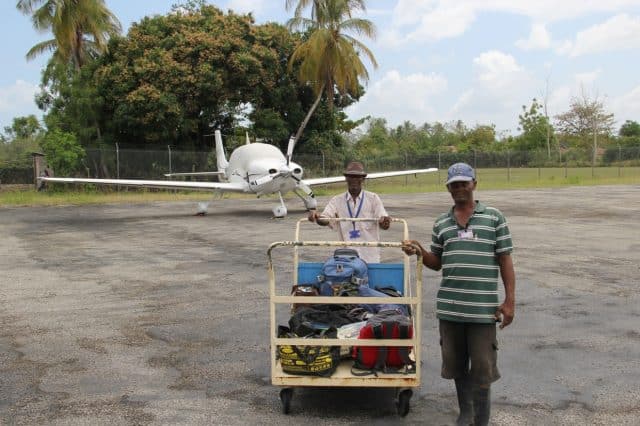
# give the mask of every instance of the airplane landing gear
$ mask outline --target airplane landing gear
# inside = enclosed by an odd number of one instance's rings
[[[204,216],[206,215],[208,210],[209,202],[198,202],[197,211],[195,215],[198,216]]]
[[[285,218],[287,214],[287,210],[285,206],[281,205],[279,205],[274,207],[273,207],[272,211],[275,218]]]
[[[301,198],[304,203],[307,210],[313,209],[317,209],[317,201],[313,192],[309,186],[298,180],[297,187],[292,191],[300,198]]]
[[[272,211],[275,218],[285,218],[287,214],[287,209],[284,203],[284,201],[280,192],[278,193],[280,200],[281,204],[273,208]]]

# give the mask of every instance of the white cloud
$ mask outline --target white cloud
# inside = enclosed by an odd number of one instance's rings
[[[391,12],[389,9],[379,8],[367,8],[365,14],[362,15],[365,17],[375,17],[386,16],[391,14]]]
[[[593,71],[581,73],[576,74],[574,77],[577,87],[586,88],[593,85],[602,71],[601,68]]]
[[[442,4],[444,2],[430,1],[409,2],[400,0],[394,10],[392,27],[381,36],[381,45],[388,47],[395,47],[406,44],[422,43],[426,41],[431,42],[443,39],[457,37],[464,33],[475,19],[473,8],[465,4],[456,5]]]
[[[475,19],[475,15],[472,8],[462,5],[443,8],[439,8],[427,14],[423,15],[418,28],[414,31],[408,34],[407,39],[410,41],[420,41],[424,40],[433,41],[460,36],[468,29]]]
[[[572,41],[568,40],[564,40],[556,43],[555,50],[555,51],[558,55],[565,56],[569,55],[573,48],[574,44]]]
[[[232,9],[235,13],[242,14],[252,12],[254,17],[262,12],[264,5],[264,0],[230,0],[227,4],[227,9]]]
[[[540,0],[536,1],[524,0],[485,0],[481,1],[473,0],[464,0],[468,3],[473,5],[477,11],[489,11],[511,13],[528,17],[537,22],[548,22],[566,20],[591,15],[595,13],[614,13],[622,9],[639,5],[637,0],[610,0],[606,1],[598,0]],[[460,1],[454,0],[443,0],[447,2],[460,3]]]
[[[40,112],[37,108],[34,101],[34,96],[40,90],[37,85],[21,80],[17,80],[13,85],[0,87],[0,129],[5,127],[11,125],[13,118],[33,114],[40,117]]]
[[[597,53],[605,51],[624,50],[636,49],[640,48],[640,17],[631,17],[625,14],[621,14],[615,16],[600,24],[591,27],[577,33],[576,37],[569,52],[571,57]]]
[[[420,22],[422,15],[427,13],[439,3],[437,0],[398,0],[398,1],[393,11],[393,25],[399,27],[407,25],[412,25]]]
[[[446,90],[448,81],[443,76],[435,74],[412,74],[404,76],[395,70],[386,73],[382,78],[371,85],[360,101],[347,109],[347,114],[354,119],[368,115],[385,118],[390,126],[398,125],[407,120],[417,124],[435,120],[435,108],[432,97]]]
[[[477,80],[481,83],[484,88],[491,90],[501,90],[505,87],[511,86],[515,84],[524,77],[526,73],[517,63],[514,57],[496,50],[492,50],[484,53],[473,59],[474,68]]]
[[[391,71],[369,87],[361,100],[346,111],[351,118],[355,119],[368,115],[385,118],[390,126],[395,126],[407,121],[419,125],[426,122],[447,122],[460,119],[469,126],[495,123],[498,131],[508,130],[514,131],[518,124],[518,115],[522,105],[529,104],[541,86],[526,69],[519,64],[514,57],[503,52],[493,50],[482,53],[474,59],[472,68],[474,79],[472,85],[459,94],[457,100],[452,100],[456,93],[450,93],[447,80],[442,74],[419,74],[403,75],[397,71]]]
[[[530,103],[538,85],[534,78],[522,67],[517,63],[514,57],[499,51],[493,50],[484,53],[473,59],[474,81],[473,87],[466,90],[461,94],[449,112],[449,120],[462,119],[467,125],[495,123],[498,130],[508,129],[513,131],[517,126],[518,115],[522,105]]]
[[[620,96],[613,98],[610,103],[611,109],[618,124],[620,127],[627,120],[640,121],[638,117],[640,117],[640,86],[636,86],[636,87]]]
[[[0,112],[10,112],[14,110],[19,110],[24,109],[27,107],[34,107],[34,97],[39,89],[37,85],[22,80],[18,80],[11,86],[0,87]]]
[[[535,23],[528,40],[519,40],[520,48],[543,48],[552,41],[543,24],[574,19],[599,13],[619,13],[623,10],[638,7],[638,0],[540,0],[536,1],[522,0],[399,0],[393,11],[392,30],[400,33],[395,38],[396,42],[410,43],[437,40],[459,36],[465,33],[479,15],[485,12],[511,14],[530,18]],[[628,33],[636,24],[622,23],[629,28],[623,38],[633,38]]]
[[[529,35],[528,39],[524,40],[523,39],[515,41],[515,45],[521,49],[526,50],[545,49],[551,46],[551,37],[544,24],[533,24]]]
[[[378,35],[378,44],[383,47],[390,48],[392,49],[401,45],[405,43],[404,35],[394,29],[390,29],[385,31]]]
[[[550,94],[548,104],[548,113],[552,118],[552,122],[555,115],[561,114],[568,111],[571,100],[574,95],[572,92],[572,88],[568,86],[560,86]]]

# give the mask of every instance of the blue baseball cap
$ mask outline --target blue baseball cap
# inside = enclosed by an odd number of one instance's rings
[[[448,170],[447,182],[444,184],[449,185],[450,183],[464,181],[464,182],[475,181],[476,177],[474,169],[469,165],[465,163],[454,163]]]

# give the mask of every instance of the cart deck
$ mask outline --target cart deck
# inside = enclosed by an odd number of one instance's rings
[[[318,346],[318,339],[277,337],[276,306],[281,305],[292,305],[300,302],[303,298],[305,304],[381,304],[390,302],[390,297],[364,297],[304,296],[282,295],[285,288],[289,290],[291,285],[279,286],[279,295],[271,252],[278,247],[293,247],[294,252],[293,284],[298,284],[315,282],[323,263],[319,262],[299,262],[298,248],[308,246],[325,247],[384,247],[401,249],[401,242],[361,242],[325,241],[303,241],[298,239],[300,223],[307,221],[301,218],[296,229],[296,241],[273,242],[268,249],[268,263],[270,294],[271,380],[273,385],[284,386],[280,394],[284,413],[288,413],[293,387],[389,387],[398,388],[397,409],[401,416],[406,415],[409,409],[409,401],[412,394],[410,389],[420,386],[421,366],[421,320],[422,264],[421,258],[416,259],[415,280],[411,280],[410,258],[403,255],[403,263],[391,263],[369,264],[369,287],[393,287],[401,293],[403,297],[391,297],[393,303],[410,306],[413,325],[413,337],[409,339],[350,339],[330,338],[322,339],[322,345],[347,347],[358,346],[412,346],[410,357],[415,363],[415,369],[407,373],[379,373],[363,376],[352,374],[353,359],[342,360],[333,374],[327,377],[288,374],[283,371],[276,354],[278,345]],[[404,224],[404,239],[408,239],[407,223],[401,219],[392,220]],[[370,219],[348,219],[352,220],[372,220]]]

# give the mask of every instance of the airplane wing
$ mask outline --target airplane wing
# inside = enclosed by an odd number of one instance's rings
[[[168,173],[164,174],[165,177],[186,176],[217,176],[224,175],[224,172],[214,171],[210,171],[212,172],[188,172],[172,173]]]
[[[373,173],[367,174],[366,179],[373,179],[390,177],[397,176],[416,174],[420,174],[434,172],[438,170],[437,168],[430,168],[426,169],[421,169],[398,171]],[[340,182],[346,181],[344,176],[336,176],[334,177],[319,178],[307,179],[303,179],[303,182],[310,186]]]
[[[247,184],[232,182],[205,182],[158,180],[119,179],[103,179],[81,178],[40,177],[37,179],[48,182],[69,183],[78,184],[115,185],[148,188],[171,189],[202,190],[218,190],[224,192],[250,192]]]

